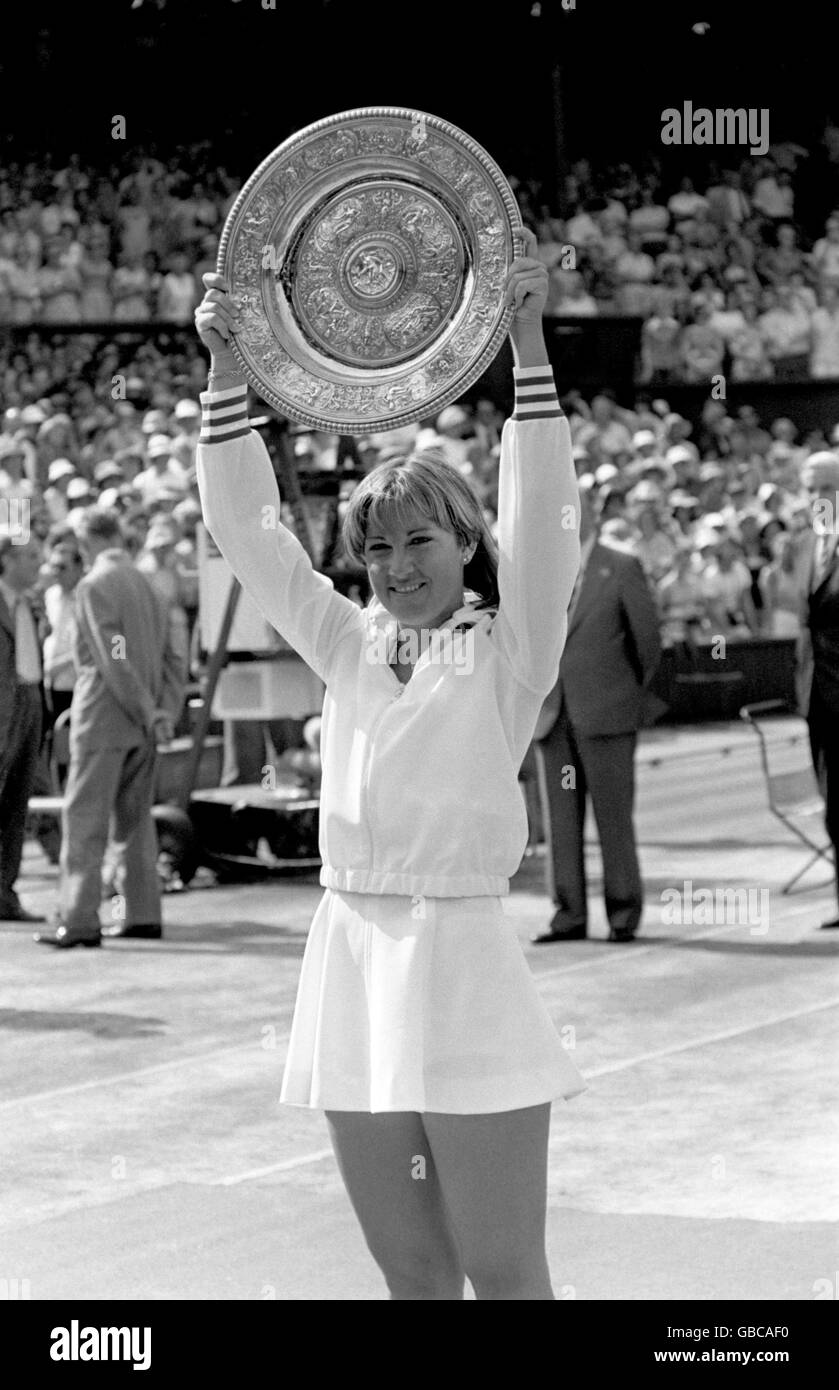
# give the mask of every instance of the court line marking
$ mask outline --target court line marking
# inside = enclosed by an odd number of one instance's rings
[[[776,1015],[756,1023],[689,1040],[669,1047],[648,1052],[601,1067],[581,1071],[583,1078],[587,1080],[621,1071],[652,1061],[698,1048],[708,1046],[801,1017],[839,1007],[839,996],[829,1000],[784,1014]],[[250,1180],[313,1164],[332,1156],[332,1149],[324,1149],[266,1167],[213,1180],[207,1185],[218,1186],[231,1186]]]
[[[330,1147],[260,1168],[254,1169],[241,1173],[211,1180],[208,1185],[215,1186],[230,1186],[254,1179],[312,1164],[334,1156],[332,1148]]]
[[[106,1077],[96,1078],[0,1102],[0,1113],[96,1089],[100,1087],[132,1081],[199,1063],[206,1063],[253,1050],[266,1051],[258,1041],[229,1046],[184,1058],[178,1058]],[[741,923],[709,929],[678,940],[654,941],[638,946],[633,944],[630,955],[617,949],[603,956],[541,971],[531,969],[536,983],[583,969],[635,960],[652,952],[679,948],[691,942],[744,929]],[[292,1013],[294,1005],[292,1001],[278,1012]],[[287,1041],[290,1034],[285,1032],[277,1037],[276,1042]],[[804,915],[806,905],[801,904],[801,912],[790,915]],[[508,920],[514,924],[514,914],[508,914]]]
[[[757,1031],[835,1008],[839,1005],[839,995],[837,997],[739,1027],[684,1041],[666,1048],[658,1049],[600,1067],[580,1071],[583,1078],[589,1080],[618,1072],[656,1060],[726,1041]],[[307,1166],[332,1157],[332,1149],[328,1148],[283,1160],[275,1164],[219,1178],[204,1180],[201,1185],[227,1187]],[[229,1049],[222,1055],[228,1055],[234,1049]]]
[[[102,1077],[0,1102],[0,1113],[29,1104],[34,1104],[95,1089],[99,1087],[125,1082],[199,1063],[207,1063],[220,1058],[231,1057],[241,1052],[253,1051],[268,1052],[260,1043],[255,1041],[217,1049],[185,1058],[178,1058],[106,1077]]]
[[[832,999],[786,1013],[775,1015],[762,1021],[723,1031],[638,1055],[632,1058],[582,1072],[585,1079],[594,1078],[625,1070],[633,1066],[671,1056],[697,1048],[714,1045],[762,1029],[839,1007],[839,996]]]
[[[537,982],[576,971],[584,968],[630,961],[645,956],[654,950],[662,951],[679,949],[693,942],[744,930],[748,924],[739,923],[710,928],[675,940],[671,938],[663,939],[641,940],[640,944],[632,943],[626,952],[620,951],[616,944],[608,943],[605,937],[589,938],[596,942],[611,946],[608,953],[590,960],[577,961],[569,965],[553,967],[540,971],[534,968],[532,972]],[[792,909],[785,921],[800,916],[812,910],[812,905],[801,904],[799,912]],[[748,938],[757,944],[770,941],[771,927],[770,932]],[[798,945],[804,938],[799,937],[783,944]]]

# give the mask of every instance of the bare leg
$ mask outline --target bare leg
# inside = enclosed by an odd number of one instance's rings
[[[486,1115],[423,1114],[422,1119],[467,1275],[479,1300],[554,1300],[544,1243],[547,1197],[547,1157],[550,1103],[533,1107]]]
[[[332,1110],[325,1115],[340,1171],[370,1251],[384,1275],[392,1300],[462,1300],[464,1275],[420,1114],[412,1112],[367,1113]]]

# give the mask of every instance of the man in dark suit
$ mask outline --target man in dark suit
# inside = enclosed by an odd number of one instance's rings
[[[37,581],[40,562],[40,542],[33,537],[18,545],[10,534],[0,535],[0,920],[43,921],[43,917],[27,911],[20,903],[15,886],[21,864],[27,806],[35,781],[42,738],[42,661],[36,618],[27,595]]]
[[[170,631],[168,610],[125,551],[118,514],[91,507],[76,528],[81,552],[90,569],[76,589],[77,629],[74,658],[78,675],[71,704],[70,765],[63,805],[59,918],[51,931],[38,934],[35,940],[54,947],[99,946],[102,936],[158,938],[162,935],[155,826],[151,815],[157,740],[170,738],[181,708],[186,674],[182,655]],[[123,854],[124,878],[119,890],[124,902],[124,917],[100,932],[99,910],[103,861],[110,829]]]
[[[837,507],[839,503],[839,454],[820,450],[805,461],[803,480],[813,500],[813,526],[803,553],[807,594],[805,619],[811,645],[809,695],[805,702],[813,763],[825,800],[825,826],[833,847],[837,873],[837,896],[839,900],[839,560],[837,556]],[[838,917],[821,924],[826,928],[839,928]]]
[[[587,899],[584,860],[584,828],[587,796],[591,797],[601,843],[605,901],[611,941],[631,941],[637,932],[643,908],[643,894],[634,833],[634,757],[638,731],[642,723],[645,690],[660,663],[661,649],[656,607],[640,562],[627,552],[600,544],[597,538],[593,505],[587,492],[581,491],[581,569],[569,609],[568,633],[556,688],[546,700],[535,749],[547,844],[549,887],[556,909],[547,931],[532,938],[540,944],[582,938],[587,935]]]

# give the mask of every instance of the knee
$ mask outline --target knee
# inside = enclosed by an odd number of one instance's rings
[[[554,1299],[547,1261],[543,1259],[516,1258],[508,1255],[501,1255],[493,1259],[479,1259],[466,1264],[466,1275],[473,1287],[476,1299],[494,1301],[534,1301]]]
[[[402,1250],[397,1255],[392,1251],[377,1251],[371,1247],[371,1251],[384,1276],[391,1300],[437,1301],[462,1300],[464,1289],[464,1275],[462,1270],[446,1256],[437,1251],[425,1249]]]

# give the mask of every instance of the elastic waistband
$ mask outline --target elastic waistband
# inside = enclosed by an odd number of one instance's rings
[[[404,897],[496,897],[509,895],[509,878],[502,875],[482,875],[478,874],[455,876],[415,874],[361,869],[342,869],[324,865],[319,874],[321,886],[341,891],[363,894],[392,895]]]

